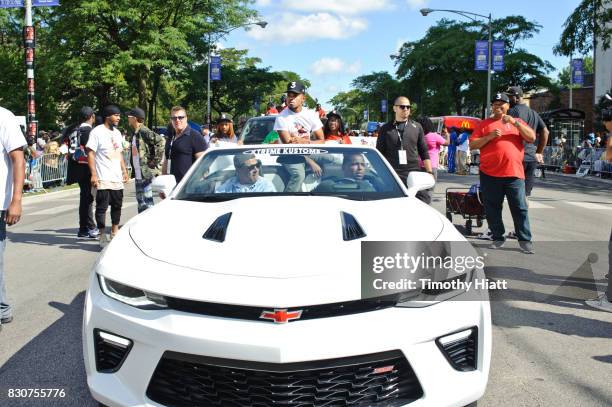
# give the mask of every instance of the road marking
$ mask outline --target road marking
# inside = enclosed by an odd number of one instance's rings
[[[529,210],[534,209],[554,209],[552,206],[548,205],[542,203],[537,201],[529,200],[528,207]]]
[[[78,211],[78,202],[74,202],[76,203],[66,205],[62,205],[33,212],[29,213],[27,211],[25,214],[29,216],[52,215],[71,210]],[[131,201],[127,203],[123,203],[122,208],[123,209],[129,208],[137,205],[137,202]]]
[[[593,203],[589,202],[585,202],[567,201],[568,204],[572,205],[591,210],[612,210],[612,205],[606,205]]]
[[[62,205],[37,211],[30,213],[24,213],[27,215],[52,215],[56,214],[70,210],[73,210],[78,211],[78,204],[76,207],[73,203],[69,205]]]

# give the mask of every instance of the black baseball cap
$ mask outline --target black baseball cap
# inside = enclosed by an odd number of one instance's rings
[[[115,105],[106,105],[102,110],[101,115],[103,120],[107,117],[118,114],[122,114],[119,108]]]
[[[217,120],[217,124],[224,122],[232,122],[232,120],[230,116],[226,114],[221,114]]]
[[[327,119],[330,119],[332,117],[336,117],[342,120],[342,116],[336,110],[332,110],[326,115]]]
[[[306,88],[304,84],[302,82],[298,81],[292,81],[294,82],[289,82],[287,86],[287,93],[291,92],[301,94],[305,93]]]
[[[136,117],[135,118],[144,120],[145,118],[145,113],[141,108],[137,107],[134,108],[130,110],[125,113],[128,116]]]
[[[493,97],[491,101],[492,103],[498,101],[502,101],[506,103],[511,103],[507,94],[502,92],[497,92]]]
[[[523,96],[523,92],[521,87],[519,86],[510,86],[506,91],[507,94],[513,96],[517,96],[521,97]]]

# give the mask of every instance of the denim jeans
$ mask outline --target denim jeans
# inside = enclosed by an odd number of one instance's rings
[[[0,317],[3,318],[9,317],[11,314],[11,309],[8,304],[8,300],[6,292],[6,286],[4,274],[4,254],[6,246],[6,222],[5,217],[7,212],[3,210],[4,211],[0,211]]]
[[[138,205],[138,214],[149,208],[154,206],[154,203],[152,190],[151,186],[152,180],[144,178],[140,180],[136,179],[135,182],[136,197]]]
[[[525,194],[525,184],[523,179],[512,177],[492,177],[480,171],[480,184],[488,225],[492,233],[493,240],[500,241],[505,240],[505,231],[502,216],[504,197],[507,198],[514,224],[515,231],[519,241],[531,241],[531,235],[528,214],[528,209]]]

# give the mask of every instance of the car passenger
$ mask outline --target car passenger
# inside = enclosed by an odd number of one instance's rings
[[[254,154],[243,154],[239,153],[234,156],[234,166],[236,171],[236,175],[226,181],[221,185],[215,189],[215,193],[246,193],[269,192],[277,192],[273,184],[260,175],[261,163]]]
[[[342,165],[342,169],[344,178],[334,177],[325,178],[315,190],[317,192],[329,192],[336,191],[340,189],[355,189],[356,191],[367,192],[375,192],[376,189],[370,179],[366,174],[366,172],[368,165],[363,154],[359,153],[349,153],[344,156]],[[350,187],[351,184],[353,188]]]

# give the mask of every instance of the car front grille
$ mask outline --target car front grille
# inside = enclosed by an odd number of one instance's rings
[[[423,391],[414,372],[400,350],[346,358],[317,361],[281,364],[243,361],[215,358],[169,352],[165,352],[154,373],[147,390],[147,397],[160,404],[179,407],[196,406],[250,407],[279,406],[304,407],[359,406],[393,407],[407,404],[422,397]]]
[[[299,321],[313,319],[332,317],[374,311],[395,306],[398,300],[398,295],[391,295],[389,296],[334,303],[313,305],[287,308],[287,312],[302,311]],[[165,297],[169,309],[185,312],[227,318],[250,320],[258,320],[264,322],[272,322],[260,318],[263,311],[273,311],[276,307],[260,307],[235,305],[205,302],[183,299],[172,297]]]

